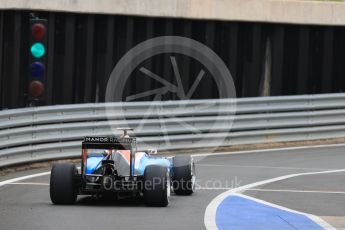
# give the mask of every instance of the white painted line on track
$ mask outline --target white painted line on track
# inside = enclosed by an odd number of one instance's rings
[[[24,176],[11,179],[3,181],[0,182],[0,187],[5,185],[13,183],[24,180],[33,178],[43,176],[49,175],[50,173],[50,171],[48,172],[39,173],[25,176]]]
[[[345,194],[345,191],[332,191],[314,190],[293,190],[275,189],[247,189],[244,191],[255,191],[272,192],[278,192],[295,193],[310,193],[327,194]]]
[[[234,188],[226,187],[197,187],[194,189],[199,190],[229,190]]]
[[[25,180],[38,177],[49,175],[51,174],[51,171],[47,171],[49,172],[44,172],[30,175],[19,177],[3,181],[0,182],[0,187],[4,185],[11,184],[13,184],[19,181]],[[80,167],[77,167],[78,170],[80,170]],[[18,182],[17,184],[19,184]]]
[[[209,204],[206,209],[204,217],[204,224],[207,229],[217,229],[216,221],[216,212],[218,207],[223,201],[227,197],[231,195],[240,193],[248,189],[251,189],[255,187],[271,183],[283,180],[300,176],[310,175],[325,174],[330,173],[345,172],[345,169],[340,169],[336,170],[331,170],[315,172],[300,173],[287,175],[278,177],[257,182],[234,188],[222,193],[213,199]],[[321,226],[326,229],[336,229],[318,217],[310,214],[303,214],[316,222]]]
[[[293,190],[275,189],[246,189],[242,191],[250,191],[269,192],[277,192],[296,193],[311,193],[328,194],[345,194],[345,191],[332,191],[314,190]],[[197,187],[194,189],[199,190],[229,190],[234,188],[226,187]]]
[[[49,183],[42,183],[28,182],[15,182],[13,183],[8,183],[11,185],[34,185],[45,186],[49,186]]]
[[[247,165],[230,165],[212,164],[197,164],[197,166],[212,167],[228,167],[245,168],[254,168],[271,169],[279,169],[296,170],[315,170],[319,171],[324,170],[331,170],[333,169],[319,168],[309,168],[291,167],[287,167],[269,166],[265,166]]]
[[[320,148],[341,147],[345,147],[345,143],[343,143],[339,144],[318,145],[302,146],[291,147],[277,148],[264,149],[254,150],[248,150],[240,151],[228,152],[212,153],[208,153],[192,154],[193,157],[213,156],[224,155],[231,155],[253,153],[271,152],[280,151],[298,150]]]

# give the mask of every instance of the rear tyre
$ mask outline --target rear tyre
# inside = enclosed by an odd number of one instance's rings
[[[77,172],[76,165],[69,163],[64,163],[60,164],[54,164],[51,171],[50,184],[50,195],[51,201],[55,204],[71,204],[75,203],[78,193],[78,189],[75,180]]]
[[[175,156],[173,159],[173,165],[172,188],[176,195],[190,195],[194,192],[195,188],[195,167],[193,159],[191,156]]]
[[[157,165],[150,165],[146,167],[144,174],[144,190],[143,188],[145,204],[149,206],[160,207],[164,207],[168,205],[170,196],[170,178],[168,169],[165,167]]]

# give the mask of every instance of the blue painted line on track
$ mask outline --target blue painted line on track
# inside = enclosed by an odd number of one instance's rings
[[[309,230],[322,230],[323,228],[317,224],[311,219],[304,215],[287,211],[257,202],[240,196],[232,195],[223,200],[223,201],[218,207],[216,213],[216,223],[219,230],[231,229],[234,230],[254,230],[258,229],[267,230],[294,230],[298,229]]]

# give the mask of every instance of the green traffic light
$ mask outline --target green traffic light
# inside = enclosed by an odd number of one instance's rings
[[[35,58],[39,58],[43,56],[45,53],[45,48],[43,44],[39,42],[34,43],[31,47],[31,53]]]

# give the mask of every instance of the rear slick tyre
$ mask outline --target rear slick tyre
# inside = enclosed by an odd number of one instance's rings
[[[60,164],[54,164],[51,171],[50,184],[50,195],[51,201],[55,204],[60,205],[69,205],[75,203],[78,193],[78,189],[76,185],[75,179],[77,172],[76,165],[69,163],[64,163]]]
[[[190,195],[194,192],[195,186],[195,167],[193,159],[191,156],[175,156],[173,159],[173,165],[172,188],[176,195]]]
[[[168,169],[165,167],[157,165],[150,165],[146,167],[144,174],[144,196],[145,204],[149,206],[158,207],[165,207],[169,204],[170,192],[170,178]]]

